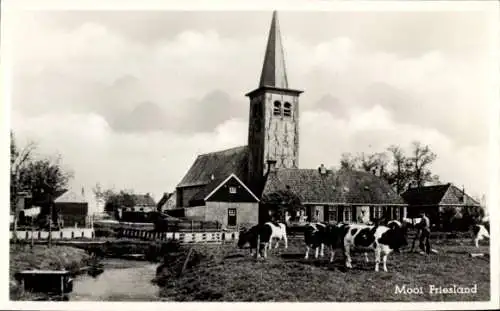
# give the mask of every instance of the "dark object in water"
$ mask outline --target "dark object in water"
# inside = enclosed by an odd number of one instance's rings
[[[144,260],[145,258],[145,254],[124,254],[122,257],[126,259],[137,260]]]
[[[94,263],[88,267],[87,274],[93,277],[96,277],[104,272],[104,270],[103,265],[98,263]]]
[[[65,270],[25,270],[16,274],[16,277],[23,285],[24,290],[34,292],[63,295],[64,294],[71,293],[73,289],[73,280],[69,271]]]
[[[90,268],[87,273],[89,273],[87,274],[93,277],[96,277],[104,272],[104,269],[102,268],[96,267],[94,268]]]

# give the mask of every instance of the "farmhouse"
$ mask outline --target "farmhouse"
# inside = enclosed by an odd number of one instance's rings
[[[177,212],[181,210],[184,215],[175,214],[175,216],[200,217],[205,220],[216,220],[229,227],[245,223],[255,223],[259,221],[259,214],[268,214],[263,208],[261,200],[263,196],[285,189],[297,195],[305,206],[308,217],[320,221],[355,221],[358,214],[363,210],[372,218],[384,215],[393,218],[401,218],[406,214],[405,204],[386,182],[369,173],[348,170],[332,171],[326,170],[323,166],[318,169],[299,169],[299,96],[303,91],[290,88],[288,84],[284,54],[278,20],[276,11],[272,18],[260,81],[258,88],[246,94],[250,99],[248,141],[247,145],[200,155],[177,186],[175,195]]]
[[[480,203],[475,200],[461,189],[450,183],[447,184],[410,188],[401,195],[408,204],[408,217],[417,217],[421,211],[425,211],[429,215],[430,221],[438,226],[443,222],[442,216],[446,214],[446,210],[453,209],[461,214],[465,210],[470,210],[481,207]]]
[[[84,190],[83,187],[80,193],[73,191],[66,190],[62,195],[58,196],[55,200],[55,207],[58,212],[59,210],[60,219],[64,227],[70,227],[77,226],[84,227],[88,221],[88,214],[89,206],[88,202],[85,197]]]
[[[145,193],[147,194],[132,194],[132,198],[134,203],[134,206],[130,207],[126,207],[124,211],[137,212],[149,212],[156,211],[156,203],[149,193]]]

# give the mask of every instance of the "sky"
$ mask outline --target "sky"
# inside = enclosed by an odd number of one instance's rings
[[[267,11],[27,11],[15,17],[12,46],[13,50],[11,125],[21,146],[30,140],[37,142],[40,155],[61,155],[63,165],[75,174],[70,187],[91,189],[98,182],[103,188],[132,189],[137,193],[151,193],[157,201],[164,192],[173,191],[198,154],[244,145],[247,141],[249,101],[243,94],[257,88],[272,13]],[[493,46],[491,20],[484,12],[437,11],[407,12],[317,12],[279,11],[279,19],[284,46],[289,87],[306,91],[300,96],[300,168],[316,168],[322,163],[329,167],[338,166],[342,152],[379,152],[394,144],[408,149],[413,139],[429,145],[438,156],[431,169],[444,182],[452,182],[476,197],[485,194],[488,188],[488,139],[491,86],[488,76],[491,72],[490,53]]]

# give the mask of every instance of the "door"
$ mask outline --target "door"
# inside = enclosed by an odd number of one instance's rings
[[[228,226],[236,226],[237,222],[237,215],[236,208],[228,208]]]

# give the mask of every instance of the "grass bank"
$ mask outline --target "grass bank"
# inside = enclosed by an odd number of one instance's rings
[[[28,269],[65,269],[75,273],[88,264],[90,258],[85,250],[73,247],[52,245],[51,249],[44,245],[35,245],[33,249],[28,245],[22,244],[10,244],[9,275],[10,279],[10,300],[31,300],[35,296],[28,293],[24,293],[13,276],[18,272]]]
[[[468,252],[478,252],[467,243],[458,241],[434,244],[439,253],[427,256],[414,253],[390,254],[388,261],[389,272],[374,272],[373,253],[369,254],[370,263],[365,263],[362,254],[353,255],[354,268],[348,272],[343,269],[343,256],[339,252],[334,263],[329,264],[326,258],[303,260],[304,248],[300,240],[291,241],[288,250],[273,250],[266,261],[256,261],[248,255],[248,250],[239,250],[233,245],[207,246],[194,246],[193,255],[185,272],[178,278],[177,273],[182,266],[188,248],[181,249],[178,256],[158,269],[158,284],[163,287],[160,294],[163,300],[170,301],[305,301],[309,302],[332,301],[362,302],[381,301],[489,301],[490,263],[488,257],[470,258]],[[454,284],[461,286],[477,286],[477,294],[431,294],[428,289],[430,285],[447,287]],[[423,287],[423,294],[408,294],[396,293],[396,286],[403,287]],[[481,252],[489,253],[489,246],[481,246]]]

